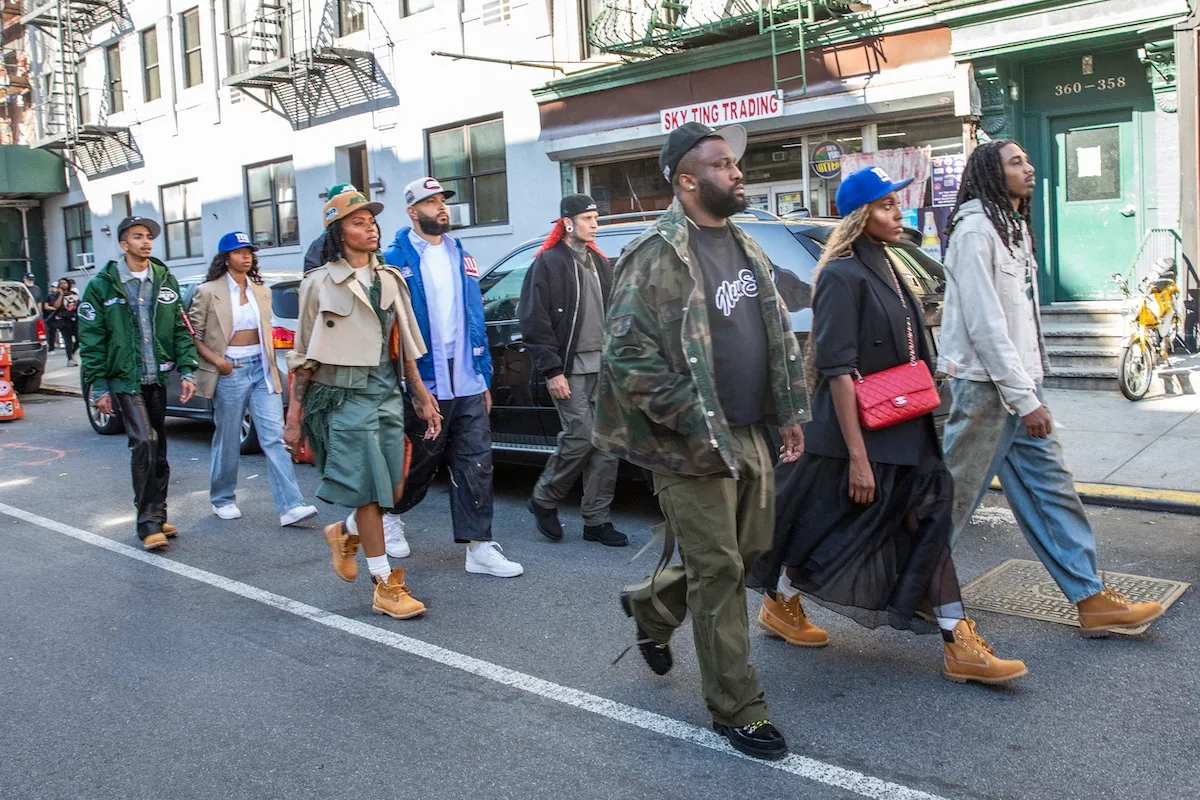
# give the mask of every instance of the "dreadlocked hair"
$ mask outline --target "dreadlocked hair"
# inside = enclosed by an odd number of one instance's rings
[[[855,210],[845,217],[835,226],[826,239],[822,254],[815,268],[811,282],[814,297],[820,275],[826,265],[831,261],[852,255],[852,245],[864,233],[870,214],[871,205],[867,204]],[[810,334],[805,343],[804,360],[806,382],[809,394],[813,394],[820,379],[820,373],[815,367],[815,340]]]
[[[1024,229],[1030,231],[1032,242],[1031,206],[1029,198],[1022,198],[1014,216],[1001,153],[1004,147],[1017,143],[1012,140],[1003,139],[990,141],[977,147],[968,158],[961,184],[945,230],[948,239],[957,225],[960,208],[968,201],[977,199],[981,202],[985,213],[1008,250],[1012,255],[1014,245],[1021,243]],[[1036,241],[1032,247],[1036,253]]]
[[[566,238],[566,218],[560,218],[554,225],[544,244],[534,256],[538,256],[556,246]],[[594,242],[588,242],[587,247],[603,257],[603,253]]]
[[[218,253],[212,260],[206,276],[206,281],[212,281],[221,278],[229,272],[230,253]],[[251,282],[260,285],[264,282],[259,269],[259,264],[257,253],[252,250],[252,265],[248,273],[248,277]]]

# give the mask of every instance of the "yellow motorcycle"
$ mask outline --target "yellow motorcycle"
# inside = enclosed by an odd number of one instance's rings
[[[1131,292],[1127,277],[1114,273],[1113,278],[1126,298],[1122,313],[1126,328],[1120,357],[1118,378],[1121,391],[1127,399],[1134,401],[1143,399],[1151,385],[1157,369],[1170,366],[1170,355],[1177,345],[1182,348],[1182,319],[1179,306],[1181,294],[1176,282],[1177,272],[1175,259],[1167,257],[1156,261],[1147,275],[1138,284],[1135,292]]]

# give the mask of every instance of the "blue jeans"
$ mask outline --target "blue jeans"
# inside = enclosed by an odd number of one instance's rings
[[[293,464],[282,442],[283,411],[280,393],[269,392],[265,383],[261,355],[244,359],[229,359],[236,366],[231,375],[219,377],[214,399],[214,416],[215,428],[212,444],[210,494],[212,505],[222,507],[234,503],[240,452],[240,433],[242,420],[248,407],[256,430],[259,443],[268,461],[269,484],[279,514],[304,504],[304,498],[298,485]]]
[[[945,430],[945,463],[954,480],[954,492],[952,548],[997,475],[1020,530],[1065,595],[1073,604],[1102,591],[1104,587],[1098,572],[1095,539],[1069,470],[1065,466],[1061,446],[1055,433],[1045,440],[1029,436],[1020,416],[1008,413],[994,384],[954,378],[951,382],[952,406]]]

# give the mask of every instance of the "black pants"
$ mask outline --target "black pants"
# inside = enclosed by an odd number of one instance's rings
[[[60,319],[55,324],[56,329],[61,333],[68,360],[73,358],[78,348],[77,325],[76,320]]]
[[[167,388],[157,385],[143,386],[140,394],[113,393],[114,403],[118,408],[126,430],[131,457],[131,469],[135,503],[137,508],[137,533],[141,540],[161,531],[166,520],[168,487],[170,470],[167,459],[167,440],[165,427]]]
[[[48,352],[52,353],[55,352],[57,345],[58,321],[55,316],[50,315],[43,318],[46,333],[48,346]]]
[[[411,462],[404,494],[395,511],[402,514],[422,501],[443,462],[448,462],[451,478],[450,498],[454,540],[459,543],[491,540],[493,509],[493,470],[490,427],[483,394],[472,396],[438,401],[443,419],[442,432],[437,439],[430,441],[423,439],[428,426],[417,415],[406,393],[405,398],[406,433],[412,449]]]

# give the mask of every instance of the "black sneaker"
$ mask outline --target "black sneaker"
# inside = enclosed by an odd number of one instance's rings
[[[537,527],[540,533],[553,542],[560,542],[563,537],[563,530],[556,509],[547,509],[541,506],[531,498],[527,505],[528,510],[534,515]]]
[[[643,658],[652,671],[658,675],[665,675],[673,668],[673,657],[668,644],[659,644],[650,639],[638,625],[636,631],[637,639],[636,643]],[[628,591],[620,593],[619,597],[621,606],[627,617],[633,618],[633,614]]]
[[[626,535],[616,530],[610,522],[597,526],[585,526],[583,539],[587,541],[599,542],[603,545],[611,547],[623,547],[628,545],[628,539]]]
[[[724,726],[714,721],[712,727],[718,733],[726,737],[733,747],[744,754],[756,758],[767,760],[777,760],[787,756],[788,749],[783,735],[766,719],[740,727]]]

